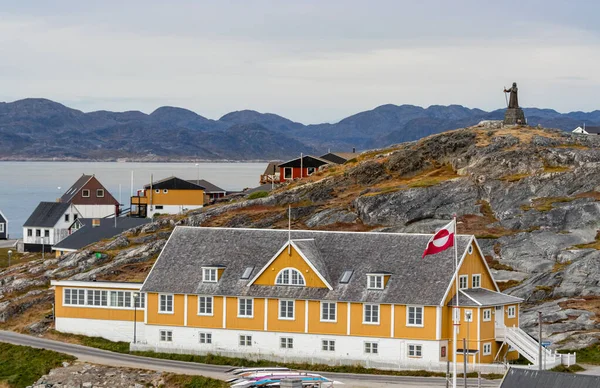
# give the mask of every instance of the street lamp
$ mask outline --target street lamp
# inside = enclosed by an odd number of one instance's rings
[[[11,262],[12,252],[13,254],[12,250],[8,250],[8,266],[9,268],[11,266]]]
[[[139,299],[140,294],[139,292],[135,292],[133,293],[134,301],[134,331],[133,342],[135,345],[136,341],[136,327],[137,309],[138,297]]]

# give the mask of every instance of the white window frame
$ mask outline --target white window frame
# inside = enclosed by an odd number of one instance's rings
[[[424,306],[420,306],[408,305],[406,311],[406,326],[411,327],[424,327]],[[414,320],[412,323],[410,318],[411,312],[412,309],[414,312]],[[419,309],[421,314],[420,323],[418,321],[417,316],[417,312]]]
[[[278,272],[276,277],[275,284],[278,285],[301,286],[306,286],[306,281],[302,273],[298,269],[291,267],[287,267]],[[296,279],[296,283],[294,283],[294,275],[297,274]],[[281,275],[281,281],[279,280]],[[287,281],[285,280],[287,276]]]
[[[239,346],[250,347],[252,346],[252,335],[249,335],[243,334],[238,336],[238,344]]]
[[[460,275],[459,278],[459,290],[468,289],[469,281],[469,276],[467,275]],[[465,285],[463,288],[463,280]]]
[[[330,352],[334,352],[335,350],[335,340],[323,339],[321,342],[321,350],[323,351]]]
[[[379,354],[378,349],[378,342],[370,341],[365,341],[363,347],[363,352],[366,354]]]
[[[172,330],[160,330],[159,333],[159,341],[162,342],[173,342],[173,334]]]
[[[82,197],[87,198],[91,197],[90,196],[90,190],[88,189],[83,189],[82,192]],[[87,196],[86,194],[87,191]]]
[[[472,277],[471,288],[481,288],[481,274],[473,274]],[[476,278],[477,280],[477,286],[476,283]]]
[[[483,343],[483,354],[484,356],[491,355],[492,353],[492,346],[491,342],[487,342],[489,343]]]
[[[108,297],[108,303],[111,308],[118,308],[133,309],[133,299],[131,291],[117,290],[110,290]],[[113,295],[115,296],[113,300]]]
[[[255,300],[252,298],[238,298],[238,318],[253,318],[254,316],[254,306],[253,301]],[[244,301],[244,314],[241,314],[242,301]],[[249,315],[247,314],[248,310],[248,303],[250,306],[251,314]]]
[[[409,358],[422,358],[423,356],[423,349],[422,345],[418,344],[408,344],[407,347],[407,354]]]
[[[292,337],[280,337],[280,349],[293,349],[294,347],[294,338]]]
[[[109,307],[109,303],[108,290],[88,289],[86,292],[86,305],[90,307]]]
[[[365,303],[367,304],[363,304],[363,324],[374,325],[379,325],[381,320],[380,313],[381,312],[379,304],[371,304]],[[376,310],[377,320],[373,320],[373,311]],[[367,320],[367,310],[370,310],[370,315],[369,320]]]
[[[168,189],[163,189],[163,194],[168,194]]]
[[[158,301],[158,313],[161,314],[174,314],[174,294],[159,294]],[[162,310],[162,300],[163,296],[165,299],[165,308],[166,309]],[[171,301],[171,307],[170,311],[167,309],[168,305],[168,300],[170,299]]]
[[[483,312],[483,319],[481,319],[485,322],[487,322],[491,321],[491,317],[492,313],[491,314],[491,309],[484,309]]]
[[[512,306],[507,306],[507,317],[510,318],[516,318],[516,306],[514,305],[510,305]]]
[[[0,223],[0,233],[3,233],[4,231],[4,223],[2,223],[4,222]]]
[[[337,302],[323,302],[323,301],[319,304],[321,304],[321,310],[320,321],[323,322],[337,322]],[[333,319],[331,319],[331,307],[333,304]]]
[[[376,290],[383,290],[385,286],[384,277],[384,275],[378,274],[368,274],[367,277],[367,289]]]
[[[199,343],[202,344],[212,344],[212,333],[208,332],[199,332]]]
[[[294,300],[286,299],[279,299],[278,303],[279,309],[279,315],[278,313],[279,320],[294,320],[295,318],[295,302]],[[289,308],[291,302],[291,316],[289,316]],[[282,306],[282,304],[285,304],[285,306]]]
[[[70,218],[70,214],[66,213],[65,215],[64,213],[64,220],[65,222],[69,222]],[[0,230],[1,233],[4,230]],[[3,227],[3,224],[2,225]]]
[[[465,309],[464,312],[464,322],[473,322],[474,318],[474,313],[472,309]],[[470,315],[470,318],[467,316]]]
[[[202,269],[203,273],[202,277],[202,281],[208,283],[214,283],[218,282],[218,272],[217,268],[211,267],[203,267]]]
[[[104,189],[97,189],[96,192],[96,197],[99,198],[104,198],[105,194],[105,193]]]
[[[145,304],[146,294],[142,292],[137,292],[138,293],[138,297],[136,299],[135,296],[135,292],[132,292],[132,299],[133,303],[135,306],[135,308],[145,308]]]
[[[159,194],[160,193],[160,189],[155,189],[155,193]]]
[[[468,250],[468,254],[472,254],[473,252],[473,245],[469,245]]]
[[[291,167],[284,167],[283,175],[284,179],[289,180],[293,179],[293,168]],[[285,176],[287,175],[286,172],[289,171],[289,177]]]
[[[196,298],[198,298],[198,314],[196,315],[203,316],[213,316],[214,312],[214,301],[213,296],[200,295]],[[201,305],[202,307],[202,299],[204,299],[204,312],[200,311],[202,310]]]
[[[70,288],[63,288],[63,306],[86,306],[86,289]],[[77,292],[76,293],[76,303],[72,303],[73,299],[73,291]],[[67,289],[69,296],[69,303],[67,303]],[[80,303],[81,299],[83,301]]]
[[[315,173],[318,170],[314,167],[307,167],[307,175],[309,175],[309,176]],[[312,168],[312,172],[311,170]]]

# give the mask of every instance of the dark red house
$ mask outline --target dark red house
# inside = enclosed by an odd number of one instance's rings
[[[288,180],[298,179],[309,176],[320,170],[324,166],[331,163],[330,161],[313,156],[307,155],[283,163],[278,166],[280,173],[280,182],[290,181]]]

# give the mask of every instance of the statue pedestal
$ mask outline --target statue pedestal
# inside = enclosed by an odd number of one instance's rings
[[[506,125],[525,125],[526,121],[524,113],[522,109],[520,108],[507,108],[506,112],[505,113],[503,124]]]

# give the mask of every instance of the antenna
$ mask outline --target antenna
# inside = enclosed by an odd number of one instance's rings
[[[291,255],[291,205],[288,205],[288,255]]]

